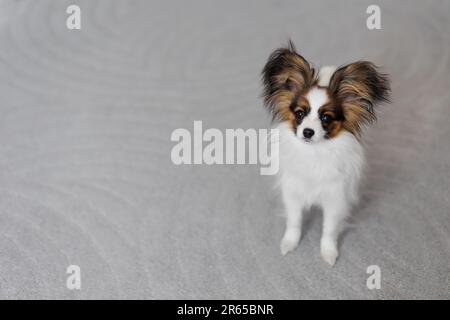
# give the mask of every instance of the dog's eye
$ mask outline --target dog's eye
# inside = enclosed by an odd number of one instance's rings
[[[295,114],[296,118],[300,120],[303,119],[304,115],[305,117],[305,112],[303,110],[299,110],[295,112]]]
[[[325,123],[326,124],[330,123],[332,120],[332,119],[329,115],[323,114],[321,116],[321,121]]]

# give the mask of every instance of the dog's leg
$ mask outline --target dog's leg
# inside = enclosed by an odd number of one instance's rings
[[[324,260],[332,266],[334,265],[338,255],[338,239],[343,223],[349,212],[349,206],[344,197],[345,196],[339,197],[339,194],[335,194],[322,204],[323,212],[323,228],[321,240],[321,254]]]
[[[282,190],[283,196],[283,200],[286,212],[286,229],[280,245],[281,252],[284,256],[289,252],[294,250],[297,246],[300,240],[301,236],[302,212],[303,207],[301,200],[294,194],[285,188]]]

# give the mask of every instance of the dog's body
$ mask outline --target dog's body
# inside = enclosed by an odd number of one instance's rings
[[[337,238],[339,233],[341,221],[347,217],[350,212],[350,207],[358,201],[358,185],[363,164],[363,149],[355,137],[348,133],[342,134],[332,142],[326,141],[316,146],[307,145],[298,140],[283,123],[278,126],[280,134],[280,170],[278,175],[287,219],[286,231],[281,243],[281,251],[283,255],[295,249],[301,237],[301,229],[302,213],[315,205],[320,206],[323,210],[324,217],[323,234],[321,242],[321,254],[326,261],[333,265],[338,254],[337,247]]]
[[[263,71],[263,78],[265,86],[265,102],[278,124],[279,134],[279,143],[280,171],[278,176],[287,218],[286,230],[281,242],[281,253],[285,254],[295,249],[301,238],[302,213],[313,205],[322,207],[324,217],[321,244],[321,254],[325,261],[334,266],[338,254],[338,237],[344,220],[350,213],[351,208],[358,200],[358,187],[364,163],[363,149],[359,139],[361,127],[376,119],[372,108],[379,102],[388,100],[389,85],[387,77],[377,72],[376,67],[368,62],[359,62],[338,68],[325,67],[317,75],[304,58],[297,54],[292,44],[288,48],[276,50],[272,55]]]

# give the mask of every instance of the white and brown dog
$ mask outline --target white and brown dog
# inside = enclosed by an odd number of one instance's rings
[[[344,221],[358,200],[358,187],[364,163],[363,149],[360,141],[361,129],[376,120],[374,107],[379,103],[388,101],[390,89],[388,77],[380,72],[372,62],[360,61],[337,68],[324,66],[317,75],[308,62],[297,52],[290,41],[288,47],[279,49],[272,53],[262,72],[263,78],[265,104],[272,115],[279,132],[279,150],[280,164],[279,181],[287,217],[286,230],[281,242],[281,251],[283,255],[295,249],[301,237],[302,213],[313,205],[322,207],[324,217],[321,244],[321,255],[326,262],[333,266],[338,256],[338,237]]]

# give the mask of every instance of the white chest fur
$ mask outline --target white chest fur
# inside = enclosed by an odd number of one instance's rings
[[[338,255],[337,242],[342,222],[350,212],[351,205],[356,203],[358,199],[358,186],[362,170],[364,157],[362,147],[356,138],[350,133],[342,132],[336,137],[315,142],[307,142],[298,137],[284,124],[279,125],[279,158],[280,170],[278,175],[286,216],[286,230],[280,245],[282,254],[292,251],[297,245],[301,237],[302,212],[312,205],[319,205],[323,210],[323,231],[321,241],[321,255],[330,265],[334,264]]]
[[[282,188],[295,194],[302,199],[305,205],[320,204],[331,196],[345,197],[350,204],[357,202],[358,183],[360,179],[364,158],[362,146],[352,134],[344,132],[335,138],[314,143],[302,141],[284,124],[278,127],[280,131],[280,146],[279,150],[280,162],[279,182]]]

